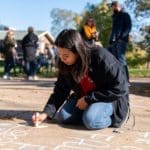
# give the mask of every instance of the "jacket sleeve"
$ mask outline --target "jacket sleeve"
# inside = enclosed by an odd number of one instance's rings
[[[85,97],[86,102],[90,104],[90,103],[99,102],[99,101],[104,102],[111,102],[117,100],[121,97],[127,94],[128,92],[128,87],[125,74],[123,67],[112,55],[107,52],[105,56],[103,58],[101,57],[97,64],[99,69],[102,73],[99,74],[99,80],[102,80],[103,84],[103,86],[98,84],[96,90],[93,91],[87,94]],[[102,75],[103,77],[103,78],[101,77]]]
[[[21,46],[22,44],[22,48],[24,51],[25,46],[26,36],[22,39]]]
[[[15,47],[16,42],[15,41],[13,38],[12,41],[11,39],[9,44],[13,47]]]
[[[48,114],[49,117],[52,118],[53,118],[56,112],[64,102],[67,98],[69,95],[71,90],[69,82],[68,78],[69,79],[66,75],[59,75],[55,84],[54,90],[52,94],[48,100],[47,104],[45,106],[43,111]]]
[[[119,38],[123,39],[128,36],[131,30],[132,25],[131,20],[131,19],[128,13],[124,13],[124,26],[123,30],[121,34],[121,37]]]

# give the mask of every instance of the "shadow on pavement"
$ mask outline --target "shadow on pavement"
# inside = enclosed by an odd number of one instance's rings
[[[131,94],[133,94],[141,96],[150,97],[150,82],[145,83],[147,82],[131,82],[130,91]]]
[[[0,89],[1,87],[4,88],[11,87],[16,89],[18,87],[19,89],[19,86],[24,87],[24,86],[28,87],[32,86],[37,87],[54,87],[54,82],[56,81],[52,80],[44,80],[46,81],[40,80],[33,81],[23,80],[0,80],[2,81],[0,85]]]
[[[74,130],[87,130],[85,131],[89,130],[85,128],[84,125],[81,124],[77,125],[63,124],[57,124],[63,128]]]
[[[32,120],[32,116],[34,112],[35,114],[35,111],[31,111],[15,110],[0,110],[0,119],[3,120],[9,120],[20,119],[26,121],[29,126],[33,126]],[[57,124],[63,128],[78,130],[87,130],[84,126],[80,124],[81,125],[70,125],[58,124],[57,120],[55,119],[52,120],[48,118],[45,122],[48,123],[53,124]]]
[[[32,116],[34,112],[35,111],[30,111],[16,110],[0,110],[0,119],[12,119],[12,120],[16,118],[19,119],[26,120],[27,121],[31,121]]]

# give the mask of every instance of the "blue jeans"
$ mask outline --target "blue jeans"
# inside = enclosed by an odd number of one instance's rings
[[[125,66],[127,65],[125,55],[127,46],[127,42],[125,42],[120,40],[118,41],[113,43],[109,49],[109,50],[119,61],[119,62]]]
[[[57,115],[57,119],[59,123],[68,124],[78,124],[83,123],[87,129],[100,129],[109,127],[111,124],[112,123],[111,116],[113,114],[113,110],[112,103],[109,103],[97,102],[90,105],[88,107],[86,110],[82,110],[78,109],[75,105],[76,105],[76,100],[69,100],[64,104],[60,110]]]
[[[32,60],[34,61],[26,61],[25,64],[24,69],[27,76],[35,76],[37,71],[37,64],[36,60]]]
[[[121,40],[120,40],[115,42],[111,45],[112,46],[107,49],[119,60],[119,61],[124,67],[126,73],[126,77],[129,83],[129,74],[126,60],[125,55],[127,47],[127,42],[125,42]]]
[[[5,59],[5,63],[4,72],[6,75],[10,75],[11,68],[12,69],[15,65],[15,59],[11,58],[12,59]]]

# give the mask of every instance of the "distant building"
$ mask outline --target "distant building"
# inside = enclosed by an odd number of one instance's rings
[[[0,31],[4,31],[9,30],[9,27],[5,25],[1,24],[0,25]]]

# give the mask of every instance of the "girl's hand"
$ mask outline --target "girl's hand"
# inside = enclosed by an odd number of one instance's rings
[[[77,107],[81,110],[85,110],[87,108],[88,104],[85,100],[83,96],[82,98],[78,99],[77,104],[76,102],[76,107]]]
[[[46,113],[40,113],[36,112],[38,113],[33,114],[32,119],[34,126],[37,126],[43,122],[48,116]]]

